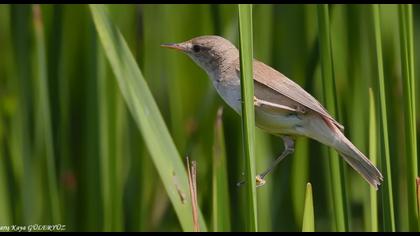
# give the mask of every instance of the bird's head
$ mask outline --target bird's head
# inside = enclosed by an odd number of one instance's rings
[[[206,36],[202,36],[193,38],[184,42],[179,43],[175,43],[163,44],[160,46],[164,47],[174,49],[182,52],[186,54],[201,67],[209,73],[211,73],[220,68],[223,62],[229,63],[232,60],[239,59],[239,53],[236,47],[229,41],[219,36],[210,35]]]

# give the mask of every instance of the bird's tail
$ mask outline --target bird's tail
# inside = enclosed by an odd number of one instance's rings
[[[367,157],[356,147],[352,144],[338,128],[334,126],[335,127],[331,127],[336,136],[336,141],[334,147],[340,154],[347,163],[352,167],[370,184],[377,190],[379,186],[383,180],[383,177],[381,173]]]
[[[337,150],[348,164],[354,168],[359,174],[377,190],[379,186],[383,180],[383,177],[381,173],[366,156],[357,149],[340,131],[338,136],[341,136],[340,140],[341,144]]]
[[[357,171],[363,178],[377,190],[383,179],[381,172],[374,166],[370,160],[349,141],[338,127],[327,118],[321,116],[321,119],[310,119],[310,123],[309,128],[306,133],[307,136],[315,139],[335,149],[351,167]]]

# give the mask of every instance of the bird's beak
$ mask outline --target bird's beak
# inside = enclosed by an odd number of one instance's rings
[[[174,49],[180,51],[186,51],[186,49],[184,45],[182,44],[172,43],[168,43],[166,44],[162,44],[159,46],[166,48]]]

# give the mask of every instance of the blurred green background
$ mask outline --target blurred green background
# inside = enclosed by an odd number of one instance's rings
[[[0,225],[50,224],[57,223],[66,224],[69,231],[181,231],[181,226],[134,120],[123,99],[113,73],[106,59],[88,5],[41,5],[38,21],[31,5],[0,5]],[[235,185],[243,178],[244,166],[240,117],[219,98],[205,73],[186,56],[160,47],[160,43],[181,42],[200,35],[218,34],[238,45],[238,20],[237,5],[140,5],[107,5],[109,15],[124,37],[144,76],[181,156],[197,161],[198,202],[209,230],[245,231],[243,201],[244,189]],[[369,88],[373,88],[374,104],[379,108],[374,30],[370,5],[330,5],[329,9],[332,51],[339,121],[345,126],[345,134],[367,157],[371,150],[377,150],[377,159],[381,158],[383,148],[380,144],[380,119],[376,119],[379,145],[369,147]],[[332,203],[327,148],[312,140],[298,138],[294,155],[285,159],[267,179],[267,185],[257,189],[259,231],[301,231],[307,181],[312,183],[315,231],[337,231]],[[253,5],[254,57],[275,68],[299,84],[323,103],[317,15],[317,5]],[[409,231],[409,210],[418,207],[407,200],[407,150],[401,58],[398,5],[380,5],[380,18],[383,53],[395,224],[397,231]],[[347,231],[372,231],[370,186],[346,164],[343,168]],[[256,129],[256,165],[258,173],[265,169],[283,150],[282,140]],[[413,4],[414,61],[417,69],[420,65],[418,41],[420,37],[420,6]],[[381,188],[378,192],[379,231],[386,229],[382,213]],[[224,107],[220,126],[216,125],[218,107]],[[417,79],[414,96],[418,112],[420,104],[415,97],[420,87]],[[222,208],[215,208],[215,197],[220,196]],[[216,227],[217,216],[222,217],[225,225]],[[42,24],[41,31],[36,32],[36,21]],[[416,69],[415,78],[420,75]]]

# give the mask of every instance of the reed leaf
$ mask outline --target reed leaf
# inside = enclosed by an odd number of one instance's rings
[[[375,166],[377,163],[377,157],[378,143],[377,136],[378,138],[377,127],[377,121],[375,101],[372,89],[369,87],[369,155],[370,159]],[[378,232],[378,213],[377,192],[374,188],[370,188],[370,232]]]
[[[245,163],[246,189],[247,187],[246,195],[247,229],[249,231],[258,231],[257,214],[256,180],[255,179],[256,175],[255,160],[255,149],[254,145],[255,141],[255,135],[254,104],[253,99],[254,95],[253,68],[253,44],[252,21],[252,5],[248,4],[238,4],[239,14],[239,23],[240,45],[240,67],[241,79],[242,113],[243,149],[244,147]]]
[[[17,103],[16,118],[11,122],[12,130],[10,136],[9,147],[11,160],[11,164],[14,180],[19,186],[19,199],[20,203],[15,208],[15,214],[20,215],[20,222],[28,223],[34,220],[35,211],[34,196],[35,192],[33,174],[34,169],[32,165],[31,156],[33,149],[31,137],[32,133],[31,127],[32,111],[33,107],[32,102],[31,71],[31,59],[27,56],[30,49],[30,23],[31,9],[30,5],[10,5],[10,19],[11,25],[10,32],[12,40],[14,63],[14,68],[16,78],[15,83],[16,89]]]
[[[413,39],[412,4],[399,4],[398,9],[399,20],[401,60],[402,62],[402,69],[404,109],[405,140],[406,148],[407,184],[408,191],[407,194],[407,199],[410,231],[418,231],[418,220],[417,222],[418,213],[416,207],[414,207],[416,204],[416,178],[418,173],[417,150],[416,118],[415,95],[414,56]]]
[[[214,232],[225,232],[230,231],[231,227],[230,212],[230,204],[226,163],[227,165],[226,155],[224,134],[222,117],[223,113],[223,108],[219,108],[217,114],[216,121],[214,127],[214,142],[213,146],[212,173],[212,226]]]
[[[253,30],[253,39],[254,57],[270,65],[273,51],[273,39],[272,35],[273,29],[274,15],[272,10],[274,5],[267,4],[265,5],[253,5]],[[270,181],[272,184],[263,185],[265,187],[257,189],[258,209],[258,230],[264,232],[272,231],[272,215],[273,203],[272,196],[273,188],[276,184]],[[257,172],[268,168],[272,164],[273,154],[270,142],[271,135],[259,129],[255,129],[255,145],[256,167]],[[273,176],[270,177],[274,180]]]
[[[303,232],[313,232],[315,231],[315,227],[314,210],[313,204],[312,187],[310,183],[307,183],[304,206],[303,220],[302,229]]]
[[[323,83],[323,91],[325,103],[327,109],[333,117],[338,117],[338,112],[337,105],[333,61],[331,43],[329,13],[328,5],[324,4],[320,4],[317,8],[319,33],[320,52]],[[343,164],[341,159],[339,159],[338,154],[329,148],[329,159],[330,175],[332,194],[334,215],[337,231],[348,231],[349,227],[348,224],[346,202],[346,192],[344,187]]]
[[[7,184],[6,165],[5,156],[3,151],[0,151],[0,197],[0,208],[4,210],[0,213],[0,222],[3,224],[8,225],[12,223],[11,207],[10,197]],[[2,124],[0,124],[0,142],[3,142],[4,136]],[[2,110],[1,106],[4,104],[0,104],[0,117],[2,117]]]
[[[57,223],[61,222],[61,216],[59,202],[58,188],[56,180],[56,172],[54,156],[53,136],[52,135],[51,118],[48,85],[47,70],[46,47],[41,9],[39,5],[33,5],[33,14],[35,34],[35,41],[37,60],[38,61],[37,68],[38,75],[36,87],[39,100],[37,103],[38,118],[42,128],[41,132],[43,139],[41,144],[45,152],[49,195],[48,195],[50,204],[49,208],[51,216],[52,222]]]
[[[379,85],[379,101],[382,139],[381,140],[382,145],[381,154],[381,169],[384,177],[384,181],[381,187],[381,192],[383,208],[382,210],[383,222],[383,231],[395,231],[394,205],[393,198],[390,158],[388,129],[387,106],[385,88],[385,83],[383,63],[382,50],[381,25],[379,5],[375,4],[372,7],[372,13],[374,28],[374,33],[377,67],[377,73]]]

